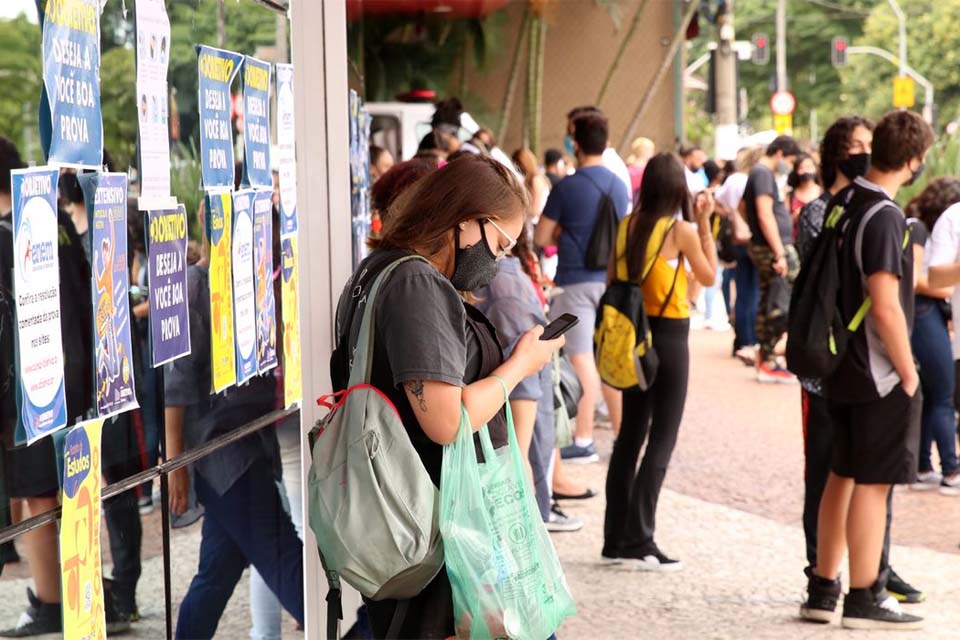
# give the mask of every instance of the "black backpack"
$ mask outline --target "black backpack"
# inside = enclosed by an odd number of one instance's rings
[[[839,301],[841,282],[839,258],[839,246],[843,232],[840,228],[841,221],[845,223],[845,209],[835,197],[828,205],[822,229],[802,263],[801,269],[794,284],[789,307],[786,354],[788,369],[799,377],[821,379],[828,377],[835,371],[845,355],[850,336],[860,328],[872,304],[872,300],[868,295],[852,319],[845,321]],[[890,201],[882,200],[871,208],[864,217],[864,221]]]
[[[619,215],[615,204],[609,192],[603,191],[596,182],[584,172],[581,173],[600,191],[600,196],[595,223],[585,254],[585,268],[591,270],[606,270],[616,241],[619,222]],[[614,176],[614,180],[618,179]]]

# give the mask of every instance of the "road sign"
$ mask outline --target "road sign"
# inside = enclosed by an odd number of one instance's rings
[[[793,113],[796,107],[796,100],[792,93],[788,91],[778,91],[770,98],[770,108],[774,115],[788,115]]]
[[[788,135],[792,134],[792,114],[774,114],[773,118],[774,122],[774,128],[778,135]]]
[[[893,87],[893,106],[897,108],[912,108],[915,104],[915,82],[913,78],[908,76],[899,76],[894,78]]]

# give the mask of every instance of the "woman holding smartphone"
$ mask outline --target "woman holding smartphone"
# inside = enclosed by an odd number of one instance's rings
[[[695,224],[691,219],[691,199],[680,158],[665,152],[654,157],[645,168],[637,210],[622,220],[615,254],[608,271],[608,281],[613,279],[618,264],[625,264],[630,278],[641,284],[645,312],[649,319],[653,341],[660,363],[654,383],[645,391],[635,388],[623,392],[623,422],[612,452],[606,484],[607,500],[602,558],[606,562],[646,571],[678,571],[682,564],[661,552],[654,540],[656,505],[676,441],[685,403],[689,370],[689,305],[687,295],[688,281],[682,260],[687,259],[696,281],[705,286],[714,282],[717,266],[716,249],[709,222],[715,206],[711,193],[702,191],[694,202]],[[649,437],[646,451],[637,472],[638,453]]]

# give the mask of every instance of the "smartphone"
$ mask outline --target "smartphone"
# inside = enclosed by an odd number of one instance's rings
[[[541,335],[540,340],[552,340],[560,337],[579,322],[578,317],[568,313],[567,312],[546,326],[543,334]]]

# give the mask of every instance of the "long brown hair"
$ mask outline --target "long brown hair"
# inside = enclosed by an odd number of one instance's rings
[[[521,148],[514,151],[511,158],[516,166],[524,177],[524,182],[528,191],[532,197],[534,186],[534,181],[538,173],[537,168],[537,160],[532,151],[526,148]]]
[[[438,265],[447,265],[452,259],[453,229],[462,222],[474,219],[490,218],[507,221],[523,216],[529,205],[529,198],[524,187],[508,169],[496,160],[478,155],[461,156],[442,168],[425,176],[404,192],[390,205],[381,237],[368,241],[371,248],[410,250],[430,258]]]
[[[679,157],[671,153],[659,153],[647,163],[642,179],[639,204],[633,214],[627,242],[627,256],[628,272],[631,280],[642,276],[646,261],[647,243],[656,224],[661,218],[674,216],[679,210],[684,220],[691,220],[691,196],[687,186],[683,165]]]

